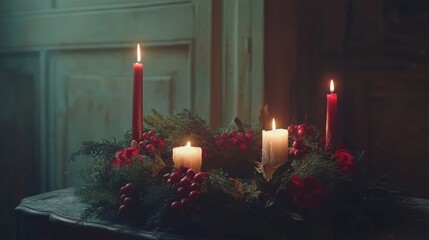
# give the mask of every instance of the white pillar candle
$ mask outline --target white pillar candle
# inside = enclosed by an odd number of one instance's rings
[[[284,129],[276,129],[275,121],[273,118],[272,126],[274,130],[268,131],[262,130],[262,164],[271,163],[275,168],[285,163],[288,159],[288,130]]]
[[[178,147],[173,148],[173,161],[175,165],[176,168],[183,166],[187,168],[191,168],[196,171],[194,172],[199,172],[201,171],[202,159],[202,149],[199,147],[192,147],[189,141],[186,146]]]

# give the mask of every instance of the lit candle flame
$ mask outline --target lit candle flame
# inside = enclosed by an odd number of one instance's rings
[[[333,93],[334,91],[334,83],[332,79],[331,78],[330,85],[330,92]]]
[[[139,62],[140,64],[141,60],[141,55],[140,46],[138,43],[137,48],[137,62]]]
[[[186,147],[190,147],[191,145],[189,140],[186,145]]]
[[[273,117],[272,125],[272,129],[275,130],[276,130],[276,126],[274,118]]]

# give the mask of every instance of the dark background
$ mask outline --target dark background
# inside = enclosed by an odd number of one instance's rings
[[[366,164],[371,176],[375,178],[387,173],[395,179],[395,183],[413,196],[429,198],[429,158],[429,74],[428,62],[429,40],[429,0],[408,1],[404,0],[376,0],[284,1],[266,0],[265,5],[265,98],[273,114],[281,116],[289,122],[309,122],[323,127],[325,123],[326,95],[329,90],[329,79],[334,78],[338,95],[339,127],[342,144],[355,151],[364,150],[367,154]]]

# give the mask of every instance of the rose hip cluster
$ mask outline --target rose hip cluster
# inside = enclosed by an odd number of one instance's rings
[[[154,153],[156,149],[163,151],[165,148],[165,139],[159,136],[156,136],[156,131],[152,130],[151,131],[143,133],[142,135],[142,139],[139,143],[139,147],[141,154],[144,154],[149,155]]]
[[[303,138],[314,133],[314,129],[306,124],[300,124],[298,125],[289,125],[288,130],[289,136],[293,138],[291,139],[295,139],[292,143],[292,147],[289,151],[289,157],[294,158],[299,158],[305,155],[307,151],[306,147],[303,141]]]
[[[218,146],[222,147],[226,149],[232,146],[238,146],[241,152],[245,152],[247,151],[249,147],[249,143],[253,138],[253,130],[249,130],[245,132],[237,131],[231,131],[228,133],[223,133],[214,136],[216,146]]]
[[[135,206],[136,202],[135,200],[136,194],[134,185],[131,183],[127,183],[127,184],[121,187],[120,190],[120,194],[121,204],[118,210],[119,215],[122,216],[126,216],[130,214],[131,213],[131,209]]]
[[[189,169],[182,167],[177,171],[173,171],[175,172],[164,174],[163,179],[165,180],[172,190],[176,192],[178,198],[177,201],[172,202],[170,206],[171,209],[174,214],[182,216],[186,214],[191,210],[195,210],[199,207],[196,203],[201,193],[201,185],[208,176],[209,175],[207,172],[203,172],[195,173],[194,169]]]

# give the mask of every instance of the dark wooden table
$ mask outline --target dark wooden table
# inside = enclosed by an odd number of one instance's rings
[[[173,240],[186,239],[191,239],[167,234],[144,231],[126,225],[116,224],[98,219],[93,218],[83,223],[79,222],[81,213],[90,206],[81,202],[80,199],[73,194],[74,190],[72,187],[33,196],[23,199],[20,205],[15,209],[17,217],[17,239],[20,240],[53,240],[59,239],[63,240],[90,239],[122,240],[133,239],[162,239]],[[391,240],[398,239],[429,239],[429,224],[418,227],[406,227],[403,229],[397,229],[392,232],[381,232],[374,235],[371,239],[387,239]],[[421,207],[429,210],[429,200],[421,199],[412,199]],[[218,237],[210,236],[209,239],[234,239],[230,237]]]
[[[64,240],[73,239],[89,239],[93,240],[98,239],[116,240],[137,239],[161,239],[178,240],[178,237],[161,233],[156,233],[139,230],[125,225],[115,224],[97,219],[90,219],[83,223],[78,222],[81,214],[89,205],[81,202],[73,193],[73,188],[59,190],[45,193],[29,197],[22,200],[20,205],[15,209],[17,217],[17,239],[20,240],[49,240],[60,239]]]

